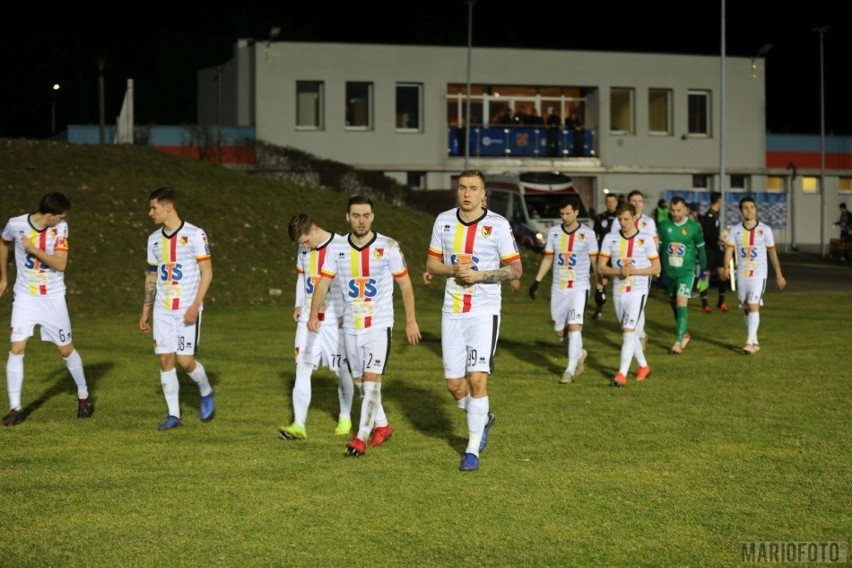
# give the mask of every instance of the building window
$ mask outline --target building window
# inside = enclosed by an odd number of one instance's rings
[[[766,188],[768,192],[782,192],[784,189],[784,177],[780,176],[767,176]]]
[[[708,190],[712,190],[712,176],[703,174],[697,174],[692,176],[693,188],[700,188]]]
[[[735,190],[742,191],[750,191],[750,177],[746,175],[738,174],[730,174],[730,188]]]
[[[323,82],[319,81],[296,81],[296,124],[297,128],[323,130],[323,110]]]
[[[373,84],[368,82],[346,82],[346,114],[346,127],[352,129],[358,129],[365,130],[372,129],[372,106]]]
[[[852,177],[848,176],[838,176],[838,193],[852,193]]]
[[[633,117],[633,89],[612,87],[610,90],[610,131],[613,133],[634,134]]]
[[[425,185],[426,173],[422,171],[407,171],[406,174],[406,183],[409,188],[416,189],[425,189]]]
[[[396,128],[398,131],[417,132],[421,132],[422,116],[422,111],[421,104],[423,87],[422,83],[398,83],[396,86]]]
[[[688,134],[695,136],[710,136],[710,95],[709,91],[688,91]]]
[[[648,100],[648,114],[649,118],[648,129],[650,134],[665,135],[672,135],[671,119],[672,111],[672,91],[668,89],[649,89]]]
[[[801,180],[802,186],[802,191],[805,193],[809,193],[813,194],[819,192],[819,184],[820,178],[816,176],[802,176]]]

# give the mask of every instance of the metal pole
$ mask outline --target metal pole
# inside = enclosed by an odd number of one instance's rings
[[[720,124],[719,177],[720,191],[722,194],[722,207],[719,214],[721,227],[725,227],[725,196],[726,192],[725,187],[726,170],[725,147],[726,98],[726,27],[725,22],[726,18],[725,13],[726,0],[721,0],[721,31],[720,80]]]
[[[103,145],[105,141],[105,112],[104,77],[103,72],[105,65],[105,58],[99,58],[98,63],[99,74],[98,81],[99,105],[99,144]]]
[[[469,165],[470,143],[471,95],[471,65],[473,17],[473,7],[476,0],[466,0],[468,7],[468,35],[467,58],[467,82],[465,128],[465,162],[464,169],[468,171]]]
[[[57,83],[52,86],[53,92],[52,102],[51,119],[51,135],[54,135],[56,131],[56,101],[57,93],[61,86]]]
[[[826,143],[825,136],[825,106],[824,83],[824,56],[823,39],[830,26],[825,26],[820,28],[814,28],[811,30],[819,33],[820,73],[820,139],[821,143],[820,162],[820,247],[819,252],[821,256],[824,255],[825,233],[825,147]]]

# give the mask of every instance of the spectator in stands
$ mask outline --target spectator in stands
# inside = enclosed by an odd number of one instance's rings
[[[562,121],[561,118],[554,107],[549,107],[548,114],[546,121],[547,129],[546,138],[547,152],[549,157],[557,157],[559,154],[558,148],[559,144],[559,132]]]
[[[491,124],[498,125],[511,125],[514,123],[512,113],[512,109],[507,106],[503,111],[494,117]]]
[[[538,115],[538,110],[534,107],[530,107],[529,113],[526,117],[526,124],[534,126],[539,126],[544,124],[544,121],[542,117]]]

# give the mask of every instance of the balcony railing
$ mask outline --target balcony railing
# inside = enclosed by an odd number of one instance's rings
[[[579,130],[560,128],[550,129],[546,127],[512,126],[503,126],[483,127],[470,127],[471,138],[469,148],[469,157],[534,157],[538,158],[549,157],[555,158],[592,157],[596,156],[593,131],[583,129]],[[453,156],[464,156],[464,140],[466,132],[464,127],[449,127],[448,132],[448,155]]]

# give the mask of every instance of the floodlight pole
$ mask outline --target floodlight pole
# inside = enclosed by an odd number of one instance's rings
[[[821,256],[824,255],[825,230],[825,148],[826,144],[825,133],[825,105],[824,82],[824,36],[831,26],[824,26],[819,28],[812,28],[812,31],[819,33],[820,73],[820,139],[821,143],[820,162],[820,185],[819,189],[820,195],[820,247],[819,252]]]
[[[101,57],[97,61],[99,71],[98,80],[99,108],[99,144],[103,145],[105,141],[105,110],[104,77],[103,73],[105,65],[105,58]]]
[[[465,159],[464,166],[465,172],[469,167],[470,142],[471,96],[471,69],[473,14],[473,7],[476,0],[466,0],[468,7],[468,34],[467,57],[467,79],[465,129],[464,153]]]

